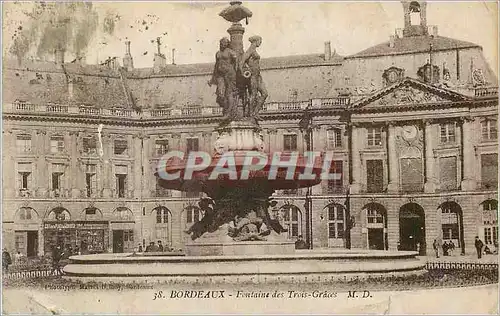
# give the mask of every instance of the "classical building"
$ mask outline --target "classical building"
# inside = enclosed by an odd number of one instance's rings
[[[332,151],[335,158],[332,168],[343,175],[341,179],[326,181],[312,188],[312,207],[307,207],[305,189],[275,192],[279,204],[272,214],[279,217],[293,239],[302,233],[315,248],[322,247],[386,249],[418,249],[422,254],[431,252],[434,237],[452,240],[460,252],[472,253],[476,234],[491,248],[498,238],[497,206],[498,158],[497,113],[498,109],[497,78],[483,57],[482,48],[476,44],[439,36],[436,26],[427,26],[425,1],[403,2],[405,25],[385,42],[350,56],[338,56],[326,42],[324,53],[261,59],[262,74],[269,92],[268,102],[261,113],[263,133],[267,151],[305,151],[305,136],[298,123],[307,107],[313,115],[312,146],[315,151]],[[181,249],[189,237],[183,231],[203,215],[196,204],[201,194],[165,190],[158,186],[153,173],[159,158],[169,150],[212,152],[216,134],[214,130],[221,120],[221,110],[215,102],[214,88],[207,85],[214,64],[169,65],[160,50],[155,54],[153,68],[134,69],[128,41],[122,68],[115,59],[103,65],[64,62],[64,52],[57,52],[55,61],[5,60],[3,67],[3,243],[11,251],[20,251],[29,256],[43,255],[58,243],[86,253],[131,251],[139,245],[157,241]]]

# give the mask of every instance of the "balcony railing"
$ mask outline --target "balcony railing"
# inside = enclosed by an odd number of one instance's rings
[[[3,113],[63,113],[71,115],[106,116],[136,118],[172,118],[202,116],[222,116],[222,108],[218,106],[203,106],[199,105],[187,106],[180,108],[165,108],[145,109],[141,111],[137,111],[126,108],[97,108],[85,105],[75,105],[53,104],[36,105],[28,102],[19,100],[11,104],[7,104],[3,109]],[[349,105],[359,97],[354,95],[328,98],[318,98],[305,101],[269,102],[263,105],[262,113],[271,113],[287,111],[302,111],[308,107],[317,108],[332,108],[345,107]],[[478,87],[473,89],[467,88],[463,88],[456,90],[462,93],[474,97],[489,97],[498,95],[498,87]]]
[[[498,88],[496,87],[480,87],[482,88],[478,88],[474,89],[474,96],[477,97],[484,97],[497,96],[498,94]]]
[[[154,197],[172,197],[172,191],[167,189],[156,189],[151,191],[151,196]]]

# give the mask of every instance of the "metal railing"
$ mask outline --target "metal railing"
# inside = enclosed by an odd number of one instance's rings
[[[427,262],[425,268],[428,270],[498,270],[498,263],[492,263],[470,262],[437,262],[431,261]]]

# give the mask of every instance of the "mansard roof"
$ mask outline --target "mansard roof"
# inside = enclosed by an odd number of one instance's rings
[[[389,41],[373,46],[355,54],[345,57],[346,59],[385,56],[390,55],[395,55],[430,52],[429,51],[431,43],[433,47],[433,51],[451,50],[455,49],[474,48],[480,48],[480,46],[470,42],[439,36],[421,35],[423,36],[399,37],[395,37],[394,42],[394,46],[390,48],[390,43]]]

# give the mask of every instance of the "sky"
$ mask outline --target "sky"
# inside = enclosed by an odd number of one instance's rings
[[[40,4],[13,2],[3,4],[3,53],[12,54],[12,44],[17,40],[15,53],[28,57],[53,59],[51,52],[54,38],[60,39],[60,28],[55,30],[46,26],[56,20],[70,21],[70,29],[64,29],[63,41],[67,48],[67,60],[74,58],[75,49],[85,53],[87,63],[94,64],[112,56],[123,57],[126,39],[131,41],[131,51],[136,68],[151,67],[156,49],[155,39],[160,36],[161,50],[166,56],[168,64],[172,62],[172,49],[175,48],[175,62],[179,64],[203,62],[213,62],[220,38],[228,35],[226,31],[230,24],[218,15],[229,2],[176,2],[94,2],[91,7],[83,5],[72,9],[50,8],[44,5],[40,12]],[[330,41],[333,50],[342,55],[349,55],[388,40],[396,28],[403,28],[403,10],[400,1],[382,2],[243,2],[254,14],[245,27],[245,46],[249,45],[246,39],[252,35],[262,35],[263,43],[259,50],[261,57],[283,56],[299,54],[322,53],[325,41]],[[427,25],[437,25],[439,35],[472,42],[482,46],[486,58],[496,73],[498,73],[498,4],[494,2],[438,2],[432,1],[427,4]]]

